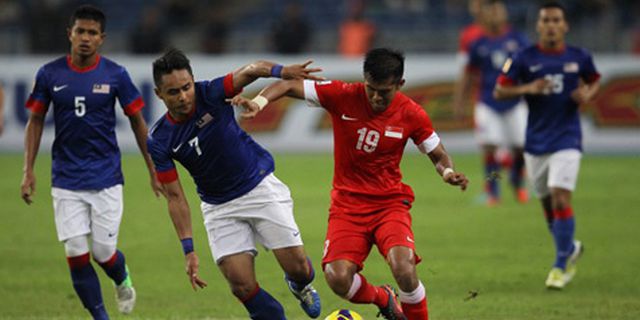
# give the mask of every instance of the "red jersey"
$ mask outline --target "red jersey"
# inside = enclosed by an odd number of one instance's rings
[[[417,145],[424,144],[428,153],[439,144],[439,139],[432,126],[431,121],[424,109],[405,95],[398,92],[387,109],[379,114],[374,113],[368,101],[363,83],[346,83],[339,81],[325,81],[319,82],[305,81],[305,99],[314,105],[322,107],[330,113],[333,125],[334,141],[334,174],[332,196],[332,211],[337,210],[364,214],[379,210],[393,203],[409,207],[414,198],[413,192],[409,186],[403,183],[399,165],[407,142],[409,138]]]

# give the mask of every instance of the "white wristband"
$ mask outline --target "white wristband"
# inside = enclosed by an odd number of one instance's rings
[[[259,95],[254,98],[251,100],[259,106],[259,110],[262,110],[269,102],[269,100],[263,96],[261,95]]]
[[[454,170],[450,168],[445,168],[442,173],[442,177],[445,178],[447,177],[447,175],[455,173],[454,172]]]

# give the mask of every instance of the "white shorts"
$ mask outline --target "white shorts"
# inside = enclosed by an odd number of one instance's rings
[[[511,109],[503,113],[497,112],[482,102],[478,102],[475,107],[474,115],[476,139],[480,145],[490,145],[516,147],[524,147],[526,125],[528,110],[524,102],[519,103]]]
[[[240,197],[225,203],[217,205],[201,202],[201,208],[212,254],[216,263],[220,263],[223,257],[243,252],[250,252],[256,256],[257,252],[255,243],[258,242],[268,249],[276,249],[303,245],[299,229],[294,219],[293,212],[293,202],[288,187],[272,174],[266,177],[250,192]]]
[[[117,243],[119,228],[123,212],[123,204],[122,185],[119,184],[112,187],[100,190],[87,190],[77,191],[64,189],[53,187],[51,193],[53,200],[55,222],[59,241],[64,241],[77,236],[90,234],[94,241],[102,244],[115,246]]]
[[[524,155],[527,173],[537,196],[541,198],[550,194],[550,188],[559,188],[571,191],[575,190],[582,154],[579,150],[573,149],[565,149],[550,154],[540,155],[533,155],[526,152]]]

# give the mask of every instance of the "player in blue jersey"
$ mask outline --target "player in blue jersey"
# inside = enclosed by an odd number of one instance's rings
[[[26,104],[31,111],[25,131],[24,175],[21,187],[21,196],[29,205],[36,190],[34,166],[43,131],[45,115],[52,103],[55,128],[55,138],[52,148],[52,193],[55,219],[58,238],[64,245],[74,289],[82,302],[95,319],[109,319],[103,303],[99,281],[90,261],[90,254],[114,282],[116,289],[116,297],[119,311],[126,314],[132,312],[136,297],[123,253],[116,248],[119,228],[123,210],[122,195],[123,178],[120,161],[120,154],[115,135],[116,116],[115,103],[117,97],[130,121],[131,127],[150,172],[152,187],[157,196],[162,186],[156,180],[152,162],[146,148],[147,127],[140,111],[144,104],[138,91],[124,68],[97,53],[105,37],[105,15],[97,8],[90,6],[80,6],[72,15],[69,22],[68,37],[71,44],[70,54],[47,63],[38,70],[33,90]]]
[[[285,319],[284,310],[278,301],[257,284],[254,268],[254,257],[257,253],[255,241],[272,251],[285,273],[285,279],[291,291],[300,302],[302,308],[312,318],[319,317],[321,309],[319,297],[311,283],[314,278],[314,269],[304,250],[300,233],[293,216],[293,204],[288,187],[275,177],[273,157],[238,126],[234,114],[234,109],[227,101],[258,78],[271,76],[289,79],[307,78],[316,80],[321,79],[310,74],[321,70],[306,67],[312,62],[284,66],[265,61],[257,61],[224,76],[208,81],[194,82],[192,70],[188,59],[180,50],[172,49],[153,63],[155,93],[166,105],[168,112],[154,124],[150,131],[147,144],[157,169],[158,178],[165,188],[170,215],[184,250],[187,274],[194,290],[207,284],[198,277],[199,260],[193,247],[190,210],[176,172],[174,161],[181,163],[194,179],[201,202],[201,207],[213,257],[221,272],[227,280],[232,292],[243,304],[252,318],[270,320]]]
[[[494,94],[497,99],[509,99],[523,95],[529,106],[529,113],[526,132],[525,157],[528,175],[541,202],[556,246],[556,259],[546,281],[546,287],[553,289],[561,289],[572,279],[576,272],[576,263],[583,250],[581,242],[574,239],[575,222],[571,202],[571,197],[576,185],[582,151],[582,139],[578,106],[591,100],[598,91],[600,75],[595,68],[591,54],[583,49],[565,45],[565,37],[568,27],[564,8],[558,3],[550,2],[540,7],[537,22],[538,44],[522,50],[504,64],[502,75],[498,79]]]
[[[467,63],[455,88],[453,108],[457,114],[462,114],[463,103],[473,89],[471,85],[479,80],[480,89],[479,98],[475,105],[474,114],[476,137],[482,149],[485,177],[485,189],[487,196],[487,204],[491,206],[496,205],[500,201],[499,182],[496,177],[501,165],[497,158],[497,152],[499,147],[510,149],[513,160],[510,170],[510,183],[519,202],[526,202],[528,198],[527,190],[523,185],[524,165],[523,150],[527,112],[526,105],[519,97],[504,101],[496,101],[492,95],[496,80],[506,59],[512,56],[519,49],[528,46],[529,42],[524,34],[511,30],[507,20],[507,10],[505,5],[501,0],[484,1],[481,7],[480,15],[483,26],[484,34],[470,45]]]

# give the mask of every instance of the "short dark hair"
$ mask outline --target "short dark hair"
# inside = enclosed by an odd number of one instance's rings
[[[394,82],[398,82],[402,79],[404,70],[404,60],[405,58],[403,53],[399,51],[387,48],[376,48],[367,52],[365,57],[363,69],[365,74],[369,76],[374,82],[382,82],[386,81],[390,78],[393,78]]]
[[[171,48],[160,57],[153,62],[153,76],[156,87],[159,87],[163,75],[168,74],[175,70],[181,70],[186,69],[189,73],[192,77],[193,75],[192,68],[191,68],[189,59],[186,56],[181,50],[175,48]]]
[[[100,31],[104,33],[106,26],[106,17],[102,10],[94,6],[90,5],[84,5],[77,7],[71,16],[69,22],[69,28],[72,29],[76,21],[80,19],[85,20],[94,20],[100,24]]]
[[[566,18],[566,9],[560,2],[556,1],[546,1],[540,6],[539,10],[546,9],[553,9],[551,8],[560,9],[562,12],[564,17]]]

